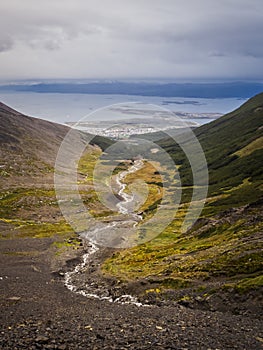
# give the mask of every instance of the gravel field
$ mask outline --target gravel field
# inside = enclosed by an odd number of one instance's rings
[[[240,349],[262,349],[263,341],[263,333],[261,320],[251,315],[244,316],[227,313],[205,311],[187,308],[180,305],[175,305],[139,307],[134,305],[125,305],[86,298],[71,292],[64,286],[63,279],[56,277],[52,270],[52,256],[50,250],[51,239],[14,239],[10,240],[2,240],[0,249],[1,275],[0,285],[1,289],[1,336],[0,349],[7,349],[142,349]]]

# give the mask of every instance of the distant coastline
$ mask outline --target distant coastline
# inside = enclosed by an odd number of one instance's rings
[[[149,104],[164,110],[170,111],[183,118],[187,115],[189,121],[194,121],[201,125],[207,123],[218,116],[212,114],[225,114],[240,106],[247,99],[237,98],[229,98],[211,99],[179,97],[170,97],[145,96],[94,94],[71,94],[49,93],[21,92],[10,91],[8,92],[0,91],[0,101],[8,105],[26,115],[32,116],[62,124],[81,121],[85,117],[99,109],[111,106],[107,113],[100,112],[101,116],[97,113],[88,117],[89,121],[96,120],[114,120],[125,117],[120,108],[117,108],[116,104],[136,103]],[[134,117],[130,113],[129,118]]]
[[[145,82],[109,81],[87,82],[81,80],[77,82],[19,82],[0,84],[0,91],[11,92],[11,91],[18,92],[54,93],[67,94],[71,93],[79,94],[124,95],[141,96],[176,97],[201,98],[248,98],[263,91],[263,83],[259,82],[231,82],[209,83],[157,83]]]

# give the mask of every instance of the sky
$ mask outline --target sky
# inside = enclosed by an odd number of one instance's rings
[[[87,0],[1,0],[0,5],[1,20],[0,25],[0,80],[37,79],[155,79],[168,78],[174,80],[190,81],[227,80],[263,80],[263,0]]]

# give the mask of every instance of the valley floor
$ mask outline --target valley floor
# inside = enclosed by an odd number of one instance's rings
[[[141,349],[254,349],[261,349],[263,344],[263,335],[262,322],[258,318],[251,315],[234,315],[230,313],[213,312],[187,308],[176,304],[161,306],[138,307],[134,305],[124,305],[82,297],[67,290],[59,273],[60,268],[67,260],[67,269],[72,268],[79,260],[84,251],[81,247],[68,255],[64,255],[64,261],[58,261],[54,265],[54,253],[50,247],[52,243],[52,238],[28,238],[22,239],[2,239],[0,249],[1,276],[0,280],[1,292],[0,304],[1,308],[0,318],[1,330],[0,349]]]

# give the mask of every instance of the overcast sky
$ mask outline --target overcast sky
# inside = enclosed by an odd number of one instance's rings
[[[105,78],[109,79],[132,78],[167,78],[187,80],[202,80],[215,79],[219,80],[256,79],[263,80],[263,0],[82,0],[1,0],[0,5],[1,20],[0,25],[0,79],[69,78]]]

